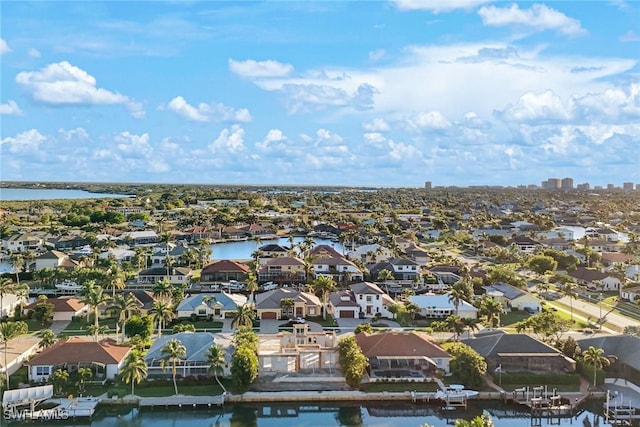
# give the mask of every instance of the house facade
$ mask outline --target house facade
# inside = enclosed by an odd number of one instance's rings
[[[442,294],[436,294],[429,293],[420,295],[413,295],[409,297],[409,301],[415,304],[419,307],[419,314],[427,318],[443,319],[456,314],[456,308],[448,293]],[[477,318],[477,308],[465,301],[461,300],[457,310],[457,315],[463,318]]]
[[[167,268],[161,267],[156,267],[148,269],[142,270],[138,273],[138,286],[147,287],[151,287],[161,280],[167,279],[172,284],[185,285],[189,283],[193,273],[191,269],[186,267],[172,267],[167,272]]]
[[[222,260],[207,265],[201,270],[200,285],[206,285],[218,284],[234,280],[240,282],[244,282],[247,280],[250,269],[247,265],[236,261],[226,260]]]
[[[322,312],[322,304],[319,298],[313,294],[305,292],[301,292],[286,288],[280,288],[255,295],[255,305],[258,319],[278,319],[293,317],[321,316]],[[283,305],[282,300],[291,301],[294,303],[290,306]]]
[[[223,292],[217,293],[195,294],[182,300],[176,309],[178,318],[191,318],[193,315],[199,318],[224,319],[228,316],[236,313],[237,309],[247,303],[247,296],[240,294],[235,294]]]

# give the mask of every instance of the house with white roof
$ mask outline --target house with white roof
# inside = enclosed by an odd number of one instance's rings
[[[443,319],[456,314],[456,307],[450,299],[450,293],[438,294],[426,293],[428,294],[413,295],[407,299],[419,307],[419,314],[427,318],[439,318]],[[477,308],[465,301],[461,299],[457,312],[458,316],[462,318],[477,318]]]
[[[508,284],[501,283],[497,283],[492,285],[483,287],[488,295],[502,304],[506,311],[510,311],[513,309],[524,310],[538,313],[541,309],[541,303],[539,299],[533,295],[523,290]]]
[[[165,370],[162,367],[165,356],[162,352],[162,350],[170,340],[178,340],[186,349],[186,357],[179,359],[177,366],[177,374],[182,377],[207,375],[209,368],[209,364],[207,360],[207,355],[210,347],[216,344],[215,336],[211,333],[207,332],[183,332],[177,334],[165,335],[155,340],[147,352],[144,358],[148,371],[149,377],[167,376],[171,376],[171,369]],[[228,356],[224,359],[230,359]]]
[[[189,318],[194,315],[198,317],[204,317],[218,319],[224,319],[230,314],[235,314],[238,308],[248,303],[245,295],[234,293],[226,293],[225,291],[216,293],[202,293],[193,295],[181,301],[176,310],[178,318]]]
[[[370,264],[378,262],[382,260],[386,260],[392,256],[391,250],[381,245],[377,244],[368,244],[366,245],[359,246],[347,252],[347,257],[352,260],[359,260],[365,264]]]

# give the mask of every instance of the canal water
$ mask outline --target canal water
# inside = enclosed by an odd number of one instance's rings
[[[276,244],[288,248],[290,244],[289,238],[280,238],[276,239],[263,240],[258,243],[254,240],[237,241],[218,243],[211,245],[212,252],[211,259],[217,260],[230,259],[228,260],[251,259],[253,254],[258,248],[268,244]],[[313,246],[323,245],[327,245],[333,248],[342,255],[343,253],[343,247],[340,243],[326,239],[314,238]],[[304,237],[293,237],[294,245],[304,241]]]
[[[505,406],[498,402],[482,402],[482,406],[472,404],[467,411],[455,411],[443,412],[432,406],[393,403],[387,404],[378,402],[370,404],[297,402],[272,404],[244,404],[228,405],[223,408],[201,409],[150,409],[140,410],[127,407],[112,406],[100,408],[91,422],[77,424],[95,427],[177,427],[185,426],[198,427],[418,427],[426,423],[435,427],[452,425],[457,418],[469,419],[486,411],[490,414],[496,427],[568,426],[587,427],[607,427],[612,425],[605,421],[599,409],[603,406],[601,401],[591,401],[572,416],[547,418],[532,418],[529,413],[515,406]],[[64,426],[77,425],[72,420],[66,420]],[[37,425],[62,425],[45,423]]]
[[[38,189],[16,188],[0,188],[0,201],[25,201],[48,200],[73,199],[115,198],[121,198],[134,197],[130,195],[99,193],[93,193],[82,190],[66,189]]]

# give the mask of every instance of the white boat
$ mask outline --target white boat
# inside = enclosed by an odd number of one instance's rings
[[[72,292],[78,292],[82,290],[84,287],[80,285],[73,281],[67,279],[62,282],[55,285],[56,288],[61,291]]]
[[[478,391],[467,389],[464,388],[464,385],[456,384],[450,384],[447,388],[443,390],[439,390],[436,394],[436,398],[446,400],[447,398],[452,399],[465,397],[467,399],[477,397],[479,393]]]

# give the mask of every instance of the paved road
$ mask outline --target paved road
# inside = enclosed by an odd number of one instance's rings
[[[571,303],[575,309],[579,310],[590,316],[594,322],[602,315],[608,323],[617,327],[622,328],[629,326],[640,326],[640,322],[622,315],[615,312],[609,312],[610,309],[604,305],[601,307],[597,304],[588,303],[581,300],[576,300],[570,301],[569,297],[563,297],[558,300],[569,307]]]

